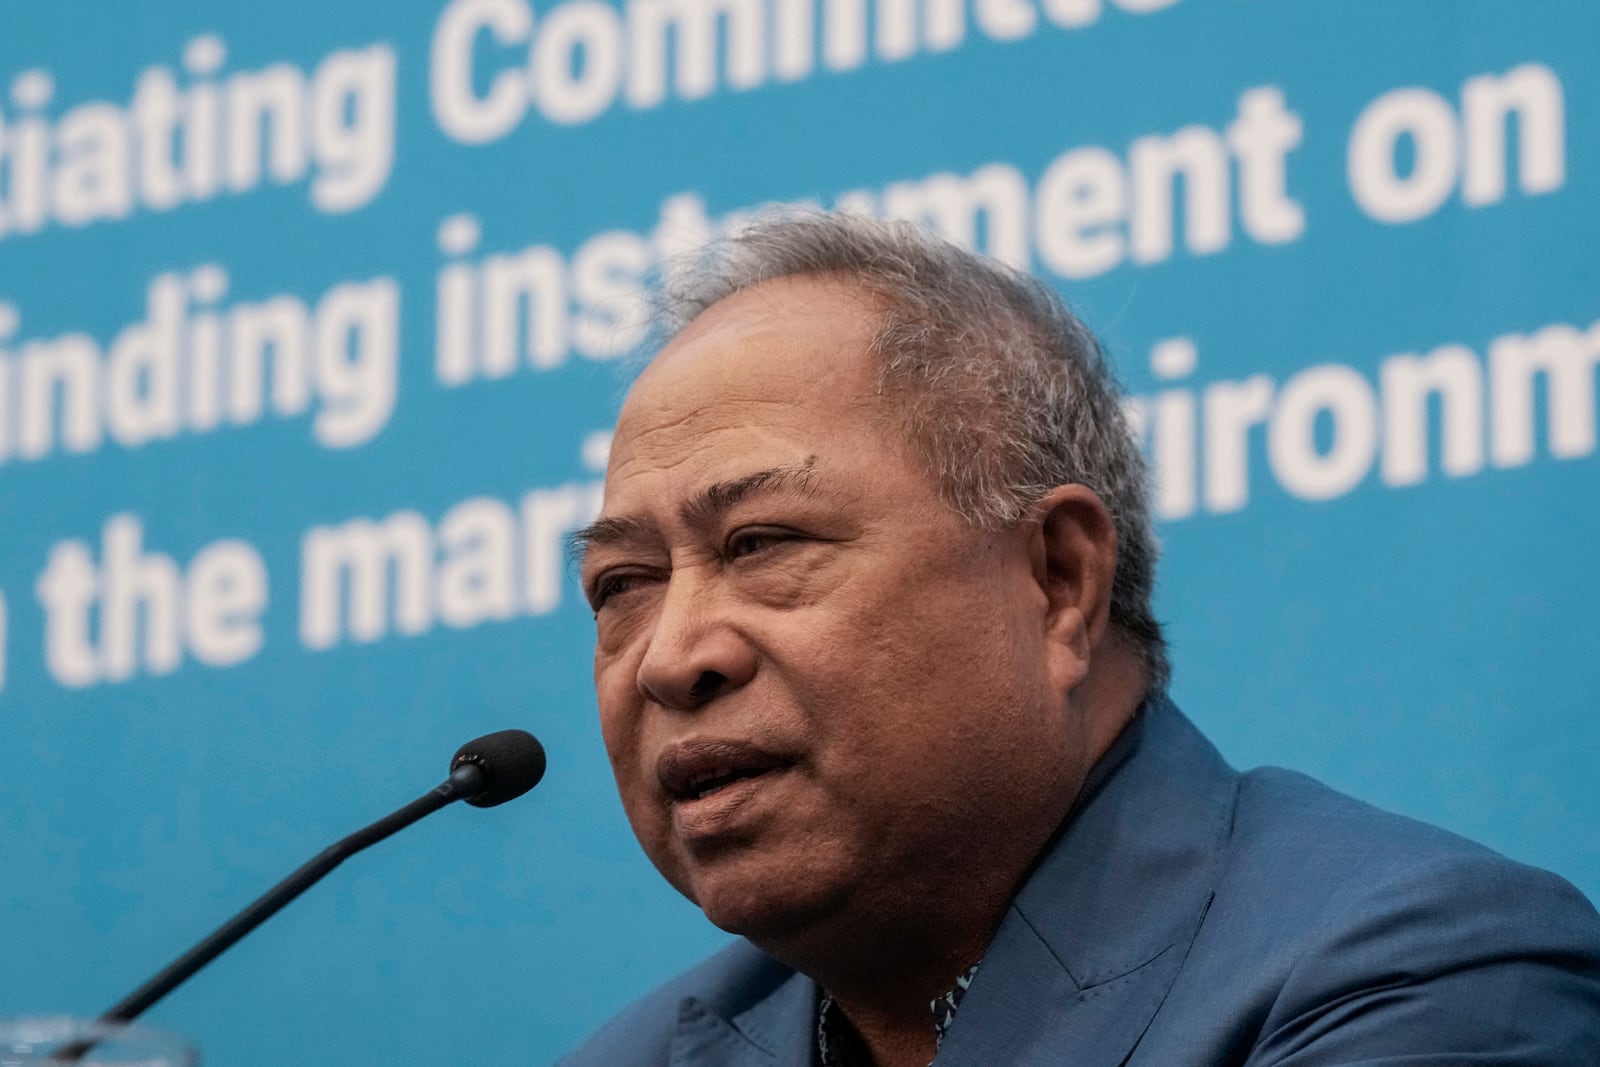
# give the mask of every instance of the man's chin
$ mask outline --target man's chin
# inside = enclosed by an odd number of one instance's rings
[[[788,877],[768,872],[746,880],[718,877],[697,880],[691,899],[698,904],[709,921],[724,931],[743,937],[760,947],[780,955],[782,946],[804,937],[838,911],[846,894],[841,890],[829,891],[815,880],[806,876]]]

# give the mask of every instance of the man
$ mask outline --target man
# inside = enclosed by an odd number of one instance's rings
[[[567,1061],[576,1065],[1045,1064],[1600,1064],[1600,921],[1572,887],[1437,830],[1373,810],[1287,771],[1233,772],[1165,697],[1166,655],[1150,606],[1155,554],[1140,460],[1094,338],[1039,284],[903,226],[812,214],[766,220],[700,259],[669,293],[678,330],[633,386],[616,427],[601,518],[582,533],[584,586],[598,620],[595,671],[603,734],[629,821],[652,862],[715,923],[745,939],[630,1008]]]

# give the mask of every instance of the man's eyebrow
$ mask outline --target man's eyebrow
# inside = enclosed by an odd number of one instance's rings
[[[567,540],[566,553],[569,561],[581,567],[590,548],[595,545],[603,545],[647,539],[650,527],[643,520],[626,517],[609,517],[595,520],[571,534]]]
[[[682,516],[689,525],[708,526],[741,501],[757,493],[796,492],[808,493],[814,485],[816,472],[812,460],[803,463],[777,466],[709,486],[696,494],[682,508]]]
[[[777,466],[711,485],[695,494],[681,509],[682,516],[689,525],[707,526],[742,500],[758,493],[790,491],[809,492],[816,478],[812,460],[803,463]],[[570,535],[567,546],[568,559],[581,567],[588,552],[593,546],[648,540],[654,531],[650,523],[638,518],[621,516],[600,518]]]

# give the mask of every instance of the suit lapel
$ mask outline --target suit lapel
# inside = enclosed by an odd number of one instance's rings
[[[990,974],[984,983],[974,982],[935,1061],[936,1067],[987,1067],[999,1063],[1021,1067],[1112,1067],[1123,1062],[1155,1014],[1182,962],[1176,947],[1162,953],[1128,975],[1085,989],[1078,987],[1045,944],[1022,924],[1015,924],[991,944],[991,953],[1004,953],[1004,975]]]
[[[687,997],[681,1003],[669,1059],[670,1067],[811,1067],[817,995],[815,985],[803,975],[794,974],[747,1009],[728,1018],[697,997]]]
[[[1236,775],[1184,717],[1163,698],[1152,700],[1096,769],[1063,832],[1036,867],[996,933],[936,1060],[937,1067],[978,1067],[995,1064],[1113,1067],[1124,1062],[1153,1018],[1181,968],[1208,907],[1231,825]]]

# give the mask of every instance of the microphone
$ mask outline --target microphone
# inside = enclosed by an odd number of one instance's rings
[[[344,860],[459,799],[477,807],[493,807],[525,794],[542,780],[547,760],[540,742],[526,731],[511,729],[488,734],[460,747],[452,758],[447,779],[425,795],[328,847],[101,1016],[102,1023],[119,1024],[131,1021],[330,872]],[[60,1063],[77,1062],[95,1043],[81,1041],[56,1051],[51,1059]]]
[[[485,735],[460,747],[451,759],[451,781],[461,782],[463,791],[461,798],[470,805],[482,808],[493,807],[524,795],[541,781],[546,769],[546,757],[542,745],[527,731],[508,729]]]

